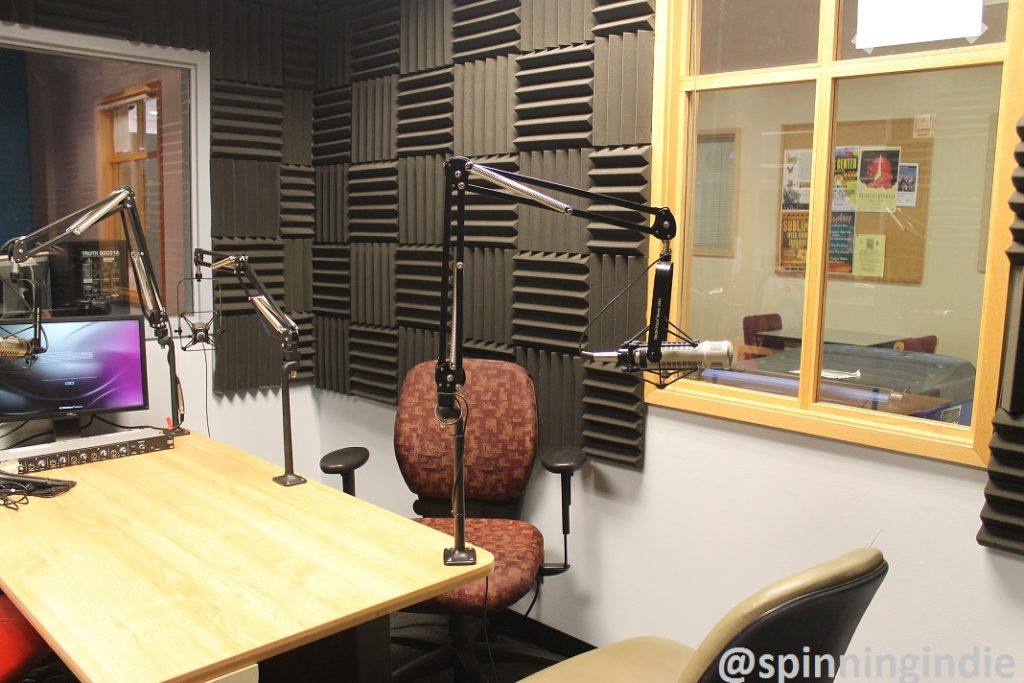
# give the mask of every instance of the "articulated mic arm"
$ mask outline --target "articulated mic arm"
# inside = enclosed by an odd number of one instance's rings
[[[62,218],[27,235],[12,239],[0,249],[9,256],[13,265],[13,277],[17,279],[19,267],[38,253],[72,237],[80,235],[93,226],[115,215],[119,216],[129,251],[129,256],[143,313],[159,344],[167,349],[171,389],[171,431],[175,436],[189,433],[181,427],[184,417],[184,402],[180,383],[177,377],[173,340],[167,312],[160,295],[159,286],[151,260],[141,220],[139,216],[135,194],[131,187],[124,186],[92,204]],[[30,359],[46,350],[38,346],[39,302],[33,302],[37,327],[32,346],[22,355]]]
[[[194,252],[195,279],[202,279],[201,266],[214,271],[225,271],[235,276],[242,287],[267,332],[281,343],[282,355],[281,375],[283,420],[285,474],[273,478],[275,482],[287,486],[305,483],[306,479],[294,473],[290,410],[290,380],[297,372],[300,360],[299,333],[297,325],[277,303],[266,289],[249,262],[248,256],[228,254],[197,248]]]

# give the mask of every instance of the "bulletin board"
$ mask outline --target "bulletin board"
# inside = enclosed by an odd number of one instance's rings
[[[838,124],[834,132],[829,257],[829,277],[904,283],[921,283],[923,274],[933,147],[933,134],[930,117],[916,119],[846,122]],[[782,126],[777,259],[776,268],[779,273],[801,273],[805,271],[812,130],[810,123]]]

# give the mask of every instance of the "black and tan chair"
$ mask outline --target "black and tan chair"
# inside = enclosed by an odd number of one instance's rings
[[[751,595],[721,619],[696,649],[670,639],[658,637],[636,637],[595,649],[554,665],[525,679],[521,683],[615,682],[632,681],[647,683],[718,683],[724,680],[740,680],[736,671],[720,673],[720,659],[738,648],[758,662],[766,655],[776,661],[785,654],[803,657],[807,647],[812,657],[830,655],[837,667],[864,613],[887,572],[888,566],[879,550],[872,548],[861,548],[783,579]],[[808,683],[830,683],[836,675],[826,664],[806,672],[807,676],[786,679]],[[754,670],[746,672],[746,680],[760,680]]]

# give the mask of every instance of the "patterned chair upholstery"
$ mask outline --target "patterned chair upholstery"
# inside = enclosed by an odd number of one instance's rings
[[[781,315],[776,313],[745,316],[742,320],[743,338],[743,344],[740,349],[739,356],[741,360],[754,358],[777,353],[783,349],[783,344],[775,340],[767,339],[761,336],[762,332],[778,330],[782,329]]]
[[[44,641],[7,597],[0,593],[0,683],[19,680],[29,667],[42,657],[48,650]]]

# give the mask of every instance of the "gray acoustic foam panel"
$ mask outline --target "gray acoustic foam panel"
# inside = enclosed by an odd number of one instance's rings
[[[595,22],[593,30],[594,35],[599,36],[654,29],[654,0],[594,0],[595,6],[593,12]]]
[[[592,11],[593,0],[523,0],[521,13],[522,17],[522,32],[521,47],[524,52],[584,43],[592,38],[591,32],[594,22]]]
[[[399,73],[399,62],[400,24],[401,12],[399,0],[349,0],[349,20],[350,42],[349,61],[351,72],[351,78],[355,81]]]
[[[302,166],[280,165],[280,235],[289,238],[313,238],[316,234],[316,171],[311,166]]]
[[[464,357],[471,358],[477,358],[506,361],[511,362],[518,362],[516,346],[508,344],[475,340],[470,338],[465,340],[464,345]]]
[[[18,23],[35,24],[35,13],[33,7],[33,0],[0,0],[0,20]]]
[[[283,90],[283,125],[282,158],[283,163],[308,166],[313,164],[312,147],[313,96],[312,91],[292,88]]]
[[[348,86],[316,93],[313,102],[313,164],[318,165],[331,165],[347,163],[351,160],[352,122],[352,90]]]
[[[318,166],[315,169],[316,192],[315,233],[316,240],[320,242],[347,242],[347,208],[346,191],[348,165]]]
[[[352,243],[351,248],[351,269],[353,285],[351,308],[351,318],[355,322],[393,327],[396,323],[394,306],[396,245],[376,242]]]
[[[249,264],[268,292],[279,305],[285,306],[285,240],[276,239],[214,238],[212,247],[214,251],[232,255],[248,256]],[[225,271],[217,271],[214,275],[215,281],[219,284],[222,303],[221,310],[225,313],[246,313],[254,310],[239,280]]]
[[[491,56],[514,53],[519,50],[520,38],[519,0],[455,0],[453,16],[453,58],[456,63],[477,60]]]
[[[384,76],[354,83],[352,87],[351,132],[352,138],[351,159],[355,163],[392,159],[396,156],[397,104],[397,76]]]
[[[452,64],[452,0],[401,0],[400,43],[400,73],[405,74],[428,70],[447,65]]]
[[[349,83],[351,78],[348,60],[349,24],[345,5],[337,3],[318,7],[316,12],[317,60],[317,70],[316,81],[318,89],[333,89]]]
[[[1018,143],[1013,151],[1018,164],[1010,178],[1015,191],[1011,194],[1009,204],[1016,217],[1009,227],[1013,240],[1007,252],[1010,264],[1010,285],[1002,363],[1003,371],[1001,380],[999,401],[993,424],[995,432],[990,442],[989,479],[985,489],[985,503],[981,512],[982,526],[977,535],[977,541],[982,545],[1013,553],[1024,555],[1024,117],[1017,122]]]
[[[228,80],[270,86],[282,86],[284,78],[283,59],[283,11],[278,8],[256,3],[241,3],[234,0],[210,0],[210,10],[211,74],[213,79]]]
[[[315,314],[339,317],[348,317],[351,309],[351,257],[349,245],[314,243],[312,250],[313,284],[313,310]]]
[[[395,254],[395,306],[397,323],[401,326],[425,328],[436,328],[439,320],[441,265],[441,247],[432,245],[421,246],[399,246]]]
[[[407,157],[398,160],[398,177],[399,241],[404,244],[441,244],[443,240],[443,192],[444,188],[443,155]]]
[[[213,156],[251,158],[275,161],[282,161],[284,107],[282,90],[278,88],[266,88],[225,81],[214,81],[211,88],[211,152]]]
[[[357,324],[353,323],[349,328],[348,364],[349,370],[348,380],[350,394],[392,404],[397,403],[398,387],[398,370],[399,336],[397,328]]]
[[[397,152],[399,157],[436,154],[451,155],[454,136],[453,123],[453,71],[451,67],[403,76],[398,80],[397,111]]]
[[[492,247],[502,249],[514,249],[517,245],[519,211],[526,208],[515,203],[501,200],[474,193],[467,193],[465,200],[465,241],[467,245],[478,247]],[[499,156],[481,156],[473,157],[473,161],[482,165],[499,170],[516,173],[520,171],[517,155],[501,155]],[[475,179],[486,186],[495,187],[479,177]]]
[[[142,43],[167,45],[193,50],[209,51],[210,47],[210,6],[206,0],[148,0],[144,2],[131,2],[137,13],[137,21],[134,39]]]
[[[211,170],[211,232],[214,237],[277,237],[279,232],[278,222],[281,209],[280,189],[282,182],[281,165],[275,162],[240,159],[212,158],[210,162]]]
[[[399,232],[398,225],[398,161],[393,161],[349,165],[347,172],[346,189],[349,235],[351,241],[397,241]]]
[[[315,386],[326,390],[341,393],[348,393],[347,379],[348,375],[348,320],[328,316],[314,315],[313,322],[315,338]]]
[[[248,392],[280,386],[282,357],[280,342],[268,335],[255,313],[226,314],[221,317],[221,334],[214,352],[213,384],[215,393],[222,394]]]
[[[294,377],[289,380],[293,383],[314,380],[316,372],[316,362],[315,353],[316,349],[314,317],[312,313],[304,311],[289,313],[299,332],[299,350],[300,354],[299,365]]]
[[[475,157],[483,155],[510,153],[515,151],[514,133],[515,109],[515,75],[517,66],[514,57],[503,55],[455,65],[454,150],[456,154]]]
[[[579,341],[588,321],[588,291],[589,269],[588,258],[582,255],[533,252],[517,252],[514,258],[512,340],[518,346],[531,346],[570,353],[578,353]]]
[[[590,155],[589,186],[593,192],[639,203],[646,204],[650,195],[650,168],[651,148],[645,147],[612,148],[597,150]],[[646,254],[648,239],[644,233],[629,230],[607,223],[593,221],[588,224],[589,237],[586,248],[591,252],[608,252],[642,256]],[[591,203],[588,208],[592,211],[624,220],[636,225],[649,225],[652,221],[650,215],[622,208],[609,203]]]
[[[647,265],[642,259],[610,254],[592,254],[590,258],[589,320],[590,326],[587,332],[587,343],[584,348],[591,351],[615,350],[625,340],[630,338],[642,330],[647,323],[649,300],[647,293]]]
[[[512,330],[514,251],[506,249],[480,248],[468,248],[466,255],[464,274],[464,336],[480,341],[495,342],[505,342],[511,338]],[[437,303],[432,314],[436,323],[438,316]],[[434,288],[440,287],[435,279]]]
[[[518,241],[517,245],[520,250],[585,253],[587,240],[587,221],[540,208],[523,205],[519,207]],[[528,176],[549,180],[577,188],[587,189],[589,185],[590,157],[594,151],[586,148],[523,152],[518,156],[521,173]],[[574,207],[585,208],[583,199],[567,194],[545,190],[545,194],[565,202]]]
[[[644,448],[644,421],[647,410],[643,398],[643,384],[640,379],[617,370],[609,364],[589,362],[584,365],[584,375],[582,397],[583,412],[582,441],[581,446],[588,455],[639,468],[643,466]]]
[[[310,91],[317,87],[317,70],[318,64],[317,41],[313,39],[317,31],[316,18],[310,13],[302,13],[294,11],[286,11],[284,16],[283,33],[283,85],[287,88],[299,88]],[[310,115],[310,125],[313,117]]]
[[[518,150],[546,149],[591,146],[594,84],[594,52],[590,44],[547,50],[521,55],[517,59],[516,88],[515,92],[518,103],[515,108],[517,119],[515,144]]]
[[[436,360],[438,352],[438,338],[436,329],[425,329],[405,327],[399,327],[398,334],[398,348],[399,352],[398,361],[398,388],[399,392],[406,375],[414,366],[421,362],[432,360]]]
[[[544,450],[566,445],[579,445],[583,426],[580,390],[582,379],[582,364],[580,358],[572,355],[526,347],[517,347],[517,361],[526,368],[534,382],[540,423],[539,448]]]
[[[133,31],[134,1],[130,0],[94,0],[87,3],[76,0],[36,0],[31,19],[38,26],[47,28],[72,32],[93,34],[131,40]]]
[[[594,45],[595,64],[593,142],[596,147],[626,145],[650,144],[652,133],[653,99],[654,36],[650,30],[597,38]]]
[[[311,311],[313,307],[313,274],[314,270],[313,255],[313,241],[309,239],[285,239],[284,244],[284,308],[289,311]]]

